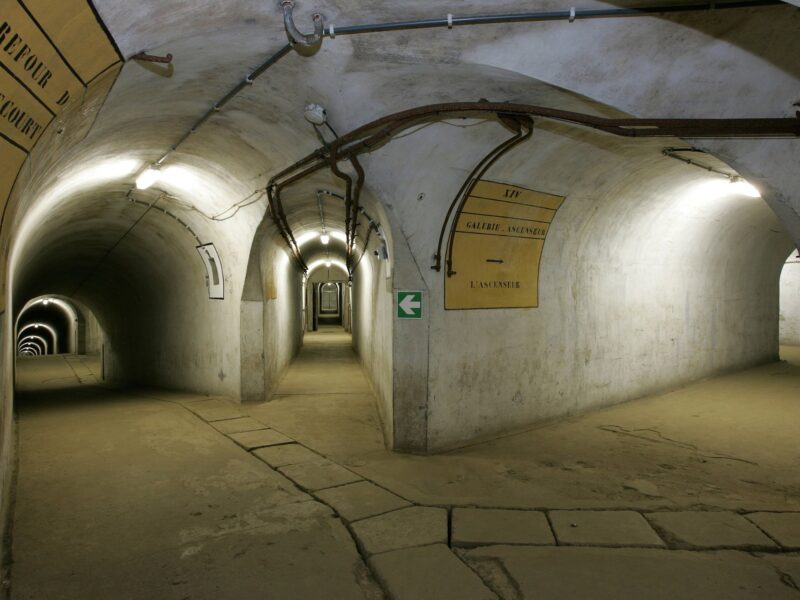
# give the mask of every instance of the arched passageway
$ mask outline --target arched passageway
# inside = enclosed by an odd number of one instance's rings
[[[123,4],[115,0],[10,1],[0,23],[0,190],[2,420],[0,478],[8,507],[18,413],[19,470],[13,576],[19,597],[195,596],[314,598],[537,597],[551,583],[554,597],[623,597],[632,590],[703,599],[790,594],[798,527],[797,366],[783,349],[794,344],[791,248],[800,242],[797,95],[800,14],[797,7],[773,2],[641,5],[602,2],[562,11],[517,0],[496,7],[470,0],[449,8],[413,0],[395,6],[340,0],[255,3],[231,0],[221,12],[211,2]],[[587,561],[608,579],[542,581],[517,565],[547,564],[546,573],[581,573]],[[83,560],[109,576],[98,582]]]

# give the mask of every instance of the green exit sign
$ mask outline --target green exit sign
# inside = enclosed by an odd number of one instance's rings
[[[397,317],[400,319],[422,319],[422,291],[397,291]]]

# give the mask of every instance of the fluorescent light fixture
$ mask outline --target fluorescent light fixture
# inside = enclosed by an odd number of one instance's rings
[[[733,192],[753,198],[760,198],[761,196],[760,192],[753,185],[739,177],[730,179],[729,189]]]
[[[142,190],[147,189],[159,180],[161,175],[158,169],[151,167],[149,167],[140,174],[136,180],[136,188]]]
[[[323,245],[328,245],[330,241],[330,237],[331,236],[326,233],[322,233],[320,236],[320,241],[321,241]]]

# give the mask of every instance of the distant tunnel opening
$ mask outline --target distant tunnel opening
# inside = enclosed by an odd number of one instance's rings
[[[795,359],[800,358],[800,250],[794,250],[787,259],[781,271],[780,284],[779,341],[781,346],[782,358],[786,359],[786,354],[792,354]]]

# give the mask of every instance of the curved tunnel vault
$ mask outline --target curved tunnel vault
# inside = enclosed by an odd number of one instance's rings
[[[325,170],[291,184],[281,194],[285,221],[310,272],[305,276],[281,234],[280,216],[269,208],[265,189],[270,177],[310,152],[373,119],[426,104],[487,99],[538,105],[601,117],[788,116],[797,71],[756,39],[768,21],[789,55],[797,45],[794,8],[776,7],[580,24],[583,44],[633,65],[629,73],[603,63],[592,77],[552,68],[573,38],[566,23],[507,24],[454,31],[437,38],[424,32],[328,39],[313,57],[285,54],[197,127],[198,118],[286,41],[273,7],[234,3],[215,23],[200,22],[189,8],[156,5],[123,10],[116,2],[97,1],[96,8],[123,55],[129,59],[141,50],[174,56],[169,66],[128,59],[117,76],[88,87],[81,101],[69,103],[32,152],[12,194],[4,229],[13,234],[9,263],[8,314],[17,315],[27,301],[43,294],[62,295],[88,307],[103,333],[108,380],[197,391],[255,401],[266,399],[297,352],[309,327],[308,288],[318,283],[315,270],[340,265],[352,316],[353,343],[373,383],[389,447],[420,452],[438,451],[550,418],[636,397],[727,369],[744,367],[777,357],[778,281],[781,263],[800,230],[793,215],[797,140],[628,140],[536,117],[533,136],[494,164],[484,178],[565,198],[547,233],[540,265],[538,308],[456,312],[444,310],[444,273],[430,269],[448,207],[472,168],[509,133],[494,115],[478,114],[432,119],[389,135],[360,158],[366,173],[355,249],[348,272],[343,178]],[[623,48],[655,47],[679,38],[697,53],[671,76],[687,83],[659,96],[662,83],[639,75],[644,63]],[[663,156],[666,146],[701,146],[724,173],[748,175],[769,204],[727,186],[727,178]],[[197,247],[213,243],[223,274],[224,298],[210,297],[208,275]],[[423,318],[412,323],[396,320],[398,290],[423,291]],[[326,106],[330,128],[314,128],[303,116],[310,102]],[[770,102],[752,82],[753,65],[769,65]],[[136,179],[156,163],[159,177],[148,189],[137,189]],[[347,16],[344,3],[323,2],[323,13]],[[401,10],[426,14],[427,4],[412,2]],[[382,19],[381,10],[372,6],[361,17]],[[723,71],[724,82],[703,76]],[[512,41],[527,51],[509,51]]]

